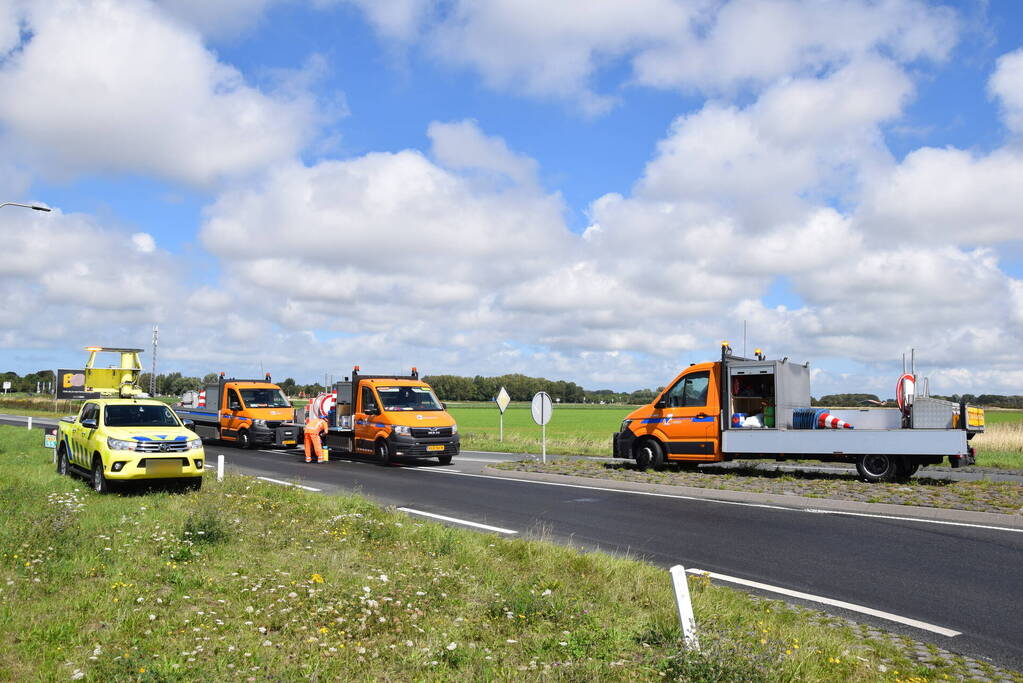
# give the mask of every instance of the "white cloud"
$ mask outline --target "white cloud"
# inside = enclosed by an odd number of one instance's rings
[[[942,60],[956,43],[958,25],[953,11],[914,0],[735,0],[718,4],[718,11],[706,13],[692,30],[660,45],[651,45],[636,56],[635,65],[638,81],[655,86],[727,90],[744,85],[762,86],[787,75],[816,72],[870,55],[887,52],[900,61],[923,59]]]
[[[216,0],[212,2],[208,0],[156,0],[169,14],[183,21],[193,25],[205,35],[220,38],[235,38],[252,29],[261,21],[267,9],[276,4],[280,4],[283,0]]]
[[[131,240],[134,247],[140,253],[146,254],[154,252],[156,248],[155,240],[152,235],[142,232],[131,234]]]
[[[1010,149],[997,150],[986,156],[977,156],[967,151],[953,148],[923,148],[910,153],[901,164],[872,177],[857,218],[865,229],[893,240],[927,243],[940,242],[971,245],[1023,240],[1019,219],[1023,214],[1023,195],[1018,191],[1023,185],[1023,156]]]
[[[537,165],[536,161],[528,157],[512,152],[502,138],[488,137],[480,129],[478,123],[470,119],[455,123],[432,122],[427,131],[432,143],[432,155],[443,165],[454,170],[474,169],[507,177],[511,181],[520,185],[532,185],[536,183]]]
[[[1023,133],[1023,47],[1000,57],[997,61],[996,69],[989,81],[989,92],[1000,100],[1004,119],[1008,128],[1016,133]]]
[[[883,55],[901,63],[945,59],[958,40],[959,19],[952,9],[915,0],[639,0],[594,3],[581,0],[555,3],[515,0],[454,0],[449,6],[424,0],[381,3],[356,0],[382,35],[425,45],[450,64],[474,69],[489,86],[502,91],[574,102],[588,115],[602,114],[615,104],[619,93],[596,86],[600,76],[623,63],[631,67],[633,77],[618,85],[633,83],[661,88],[727,93],[743,87],[760,89],[789,76],[812,76]]]
[[[273,96],[246,85],[243,76],[204,47],[198,34],[172,21],[157,7],[144,0],[61,0],[30,5],[24,18],[32,33],[15,51],[8,53],[0,71],[0,119],[18,156],[52,178],[101,171],[150,174],[196,185],[207,185],[224,177],[249,173],[294,155],[304,143],[317,112],[308,96]]]

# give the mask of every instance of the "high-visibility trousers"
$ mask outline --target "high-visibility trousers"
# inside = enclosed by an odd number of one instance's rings
[[[313,451],[316,454],[317,462],[321,463],[325,461],[320,434],[317,432],[305,432],[304,439],[305,461],[312,462],[311,458]]]

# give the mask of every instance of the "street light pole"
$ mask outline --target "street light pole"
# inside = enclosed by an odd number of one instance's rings
[[[33,205],[14,202],[5,202],[0,204],[0,208],[7,206],[16,206],[45,212],[49,212],[52,210],[50,208],[38,205]]]

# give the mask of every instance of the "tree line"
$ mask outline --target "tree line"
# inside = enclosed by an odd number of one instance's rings
[[[554,399],[564,403],[646,404],[654,399],[665,387],[639,389],[631,392],[617,392],[610,389],[586,390],[575,383],[517,374],[509,374],[495,377],[443,375],[424,376],[423,380],[432,386],[442,401],[493,401],[503,385],[513,401],[529,401],[536,392],[545,391]],[[179,396],[188,391],[199,391],[203,386],[218,382],[218,373],[209,373],[202,377],[184,376],[179,371],[156,375],[156,396]],[[52,388],[55,378],[52,370],[40,370],[23,376],[11,371],[0,373],[0,382],[11,382],[10,393],[36,393],[41,386],[45,394],[47,384]],[[811,398],[811,405],[818,406],[853,407],[886,405],[896,406],[895,398],[881,400],[876,394],[862,393],[843,393]],[[962,400],[974,405],[1023,410],[1023,395],[968,394],[933,397],[958,402]],[[299,384],[291,377],[277,383],[288,396],[314,396],[326,390],[320,383]],[[138,385],[145,391],[149,390],[151,373],[143,372]]]
[[[431,386],[442,401],[493,401],[502,386],[506,389],[512,401],[530,401],[537,392],[543,391],[549,394],[553,400],[564,403],[628,403],[639,404],[651,401],[660,390],[644,389],[632,392],[616,392],[610,389],[586,390],[574,382],[526,376],[521,374],[508,374],[494,377],[443,375],[424,376],[423,380]]]

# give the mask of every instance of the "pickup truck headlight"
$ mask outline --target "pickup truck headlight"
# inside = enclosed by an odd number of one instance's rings
[[[191,450],[196,450],[202,448],[202,440],[200,439],[188,440],[188,448]]]
[[[133,451],[137,450],[138,442],[135,441],[121,440],[108,437],[107,441],[107,445],[110,450],[124,450]]]
[[[628,430],[630,425],[633,420],[631,419],[624,419],[622,422],[620,429],[620,432],[624,432],[624,431]]]
[[[392,427],[395,433],[395,434],[407,436],[411,435],[411,428],[408,426],[400,425],[396,425]]]

